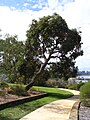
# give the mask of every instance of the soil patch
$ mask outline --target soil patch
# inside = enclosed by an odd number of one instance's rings
[[[6,103],[20,99],[23,99],[27,97],[32,97],[37,96],[43,93],[36,91],[30,91],[28,96],[19,96],[11,94],[0,95],[0,104],[2,104]]]

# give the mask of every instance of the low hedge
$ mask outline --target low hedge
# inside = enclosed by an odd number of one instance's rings
[[[84,106],[86,106],[90,107],[90,81],[86,83],[85,82],[85,86],[84,84],[80,89],[80,99]]]
[[[25,88],[22,84],[18,84],[14,86],[11,86],[11,90],[7,93],[14,94],[20,96],[27,96],[28,94],[28,93],[25,89]]]
[[[8,83],[3,81],[4,82],[0,82],[0,88],[2,88],[9,87]]]
[[[86,83],[79,82],[81,83],[74,83],[66,86],[66,88],[74,90],[80,90],[81,86],[82,86]]]

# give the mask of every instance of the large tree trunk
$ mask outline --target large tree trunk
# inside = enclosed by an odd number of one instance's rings
[[[37,73],[33,76],[33,77],[31,81],[26,87],[27,88],[25,88],[27,92],[32,86],[33,86],[36,81],[37,78],[41,75],[41,71]]]
[[[33,85],[36,81],[38,77],[40,77],[43,71],[47,64],[46,63],[42,65],[40,69],[33,77],[31,81],[26,87],[27,88],[25,88],[27,92]]]
[[[26,89],[27,92],[33,85],[36,81],[37,78],[40,77],[40,76],[44,70],[47,64],[50,59],[51,55],[51,52],[48,58],[47,58],[44,64],[42,64],[39,70],[33,77],[30,83],[27,85],[25,89]]]

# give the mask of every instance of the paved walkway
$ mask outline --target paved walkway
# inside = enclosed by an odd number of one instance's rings
[[[79,101],[79,91],[65,89],[59,88],[60,90],[64,90],[72,92],[74,95],[73,97],[66,99],[58,100],[51,103],[43,106],[34,111],[22,118],[19,120],[68,120],[69,118],[70,112],[72,108],[72,106],[73,106],[75,102]]]

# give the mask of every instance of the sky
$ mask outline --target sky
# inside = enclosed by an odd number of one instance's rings
[[[70,29],[75,28],[78,30],[82,31],[81,38],[82,36],[82,44],[83,42],[82,48],[84,52],[84,55],[77,58],[76,62],[76,66],[78,66],[79,70],[83,70],[88,71],[90,70],[90,41],[89,43],[90,35],[90,0],[0,0],[0,29],[2,30],[0,34],[4,35],[3,36],[7,33],[8,33],[11,35],[18,35],[18,39],[21,40],[25,40],[26,38],[26,31],[28,30],[29,26],[30,23],[31,25],[32,19],[38,19],[44,16],[51,15],[56,12],[58,14],[65,20],[67,24]]]

